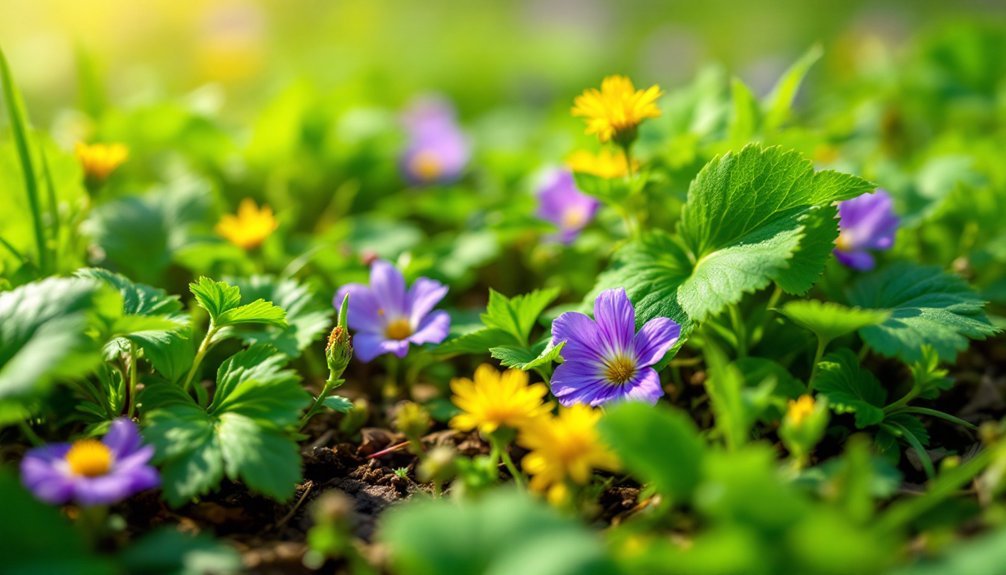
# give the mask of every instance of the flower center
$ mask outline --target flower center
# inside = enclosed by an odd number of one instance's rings
[[[413,333],[411,325],[407,318],[398,318],[389,322],[386,326],[385,333],[388,338],[394,340],[402,340],[407,338]]]
[[[85,439],[73,443],[65,458],[71,472],[75,475],[89,477],[95,477],[105,475],[110,470],[112,463],[112,454],[109,448],[100,441],[92,439]]]
[[[616,385],[620,385],[625,383],[631,379],[636,373],[636,365],[633,359],[624,355],[618,355],[605,362],[605,376],[609,383]]]
[[[441,162],[435,153],[428,151],[419,151],[412,160],[411,166],[415,174],[423,180],[428,181],[433,180],[440,176],[442,169]]]
[[[578,229],[584,226],[587,219],[585,211],[578,207],[573,207],[568,209],[563,213],[561,227],[565,229]]]
[[[845,251],[849,251],[853,248],[852,241],[848,234],[844,232],[841,232],[835,242],[835,246],[837,250],[845,252]]]

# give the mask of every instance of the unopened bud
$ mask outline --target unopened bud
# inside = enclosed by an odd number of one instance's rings
[[[790,401],[787,411],[783,418],[779,431],[779,435],[786,447],[801,463],[805,463],[809,455],[823,437],[829,418],[827,399],[822,397],[816,399],[809,395],[803,395],[799,399]]]
[[[456,452],[453,448],[443,445],[435,447],[428,452],[419,465],[417,469],[418,479],[423,482],[431,482],[444,483],[451,480],[455,475],[457,470],[455,464]]]
[[[394,420],[395,428],[411,440],[416,440],[426,433],[432,425],[431,418],[425,409],[419,404],[412,402],[404,402],[398,410]]]
[[[348,365],[353,355],[352,343],[347,324],[349,294],[345,294],[339,310],[337,324],[330,333],[325,350],[327,363],[330,373],[330,380],[334,381],[340,377]]]

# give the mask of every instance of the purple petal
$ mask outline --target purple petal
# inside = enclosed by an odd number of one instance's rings
[[[383,334],[369,333],[359,333],[353,337],[353,345],[356,357],[363,362],[369,362],[381,355],[388,353],[392,353],[399,357],[404,357],[407,353],[409,345],[409,340],[389,340]]]
[[[635,332],[635,311],[623,288],[604,290],[595,300],[594,311],[595,321],[600,331],[600,338],[604,346],[604,356],[609,356],[621,354],[630,349]]]
[[[566,342],[561,353],[562,357],[568,361],[583,359],[601,360],[603,343],[600,338],[600,334],[597,324],[584,314],[577,312],[565,312],[553,321],[552,328],[552,336],[553,344],[557,345],[561,342]]]
[[[661,385],[659,376],[654,369],[648,367],[640,370],[632,380],[623,386],[622,398],[626,400],[633,400],[645,402],[651,404],[656,404],[659,398],[664,395],[664,391]]]
[[[429,343],[440,343],[446,338],[449,332],[451,323],[449,314],[441,309],[426,316],[419,325],[417,330],[408,338],[409,342],[419,345]]]
[[[578,366],[575,362],[567,362],[558,366],[551,377],[550,386],[552,392],[562,405],[566,406],[576,403],[588,403],[598,395],[605,393],[605,389],[612,389],[616,387],[610,385],[596,372],[592,375],[583,371],[582,364]]]
[[[870,271],[875,265],[875,261],[872,255],[865,251],[844,252],[839,250],[834,250],[834,254],[841,264],[860,271]]]
[[[354,283],[346,285],[339,289],[333,302],[336,308],[340,307],[345,295],[350,294],[347,315],[347,323],[351,329],[362,332],[381,333],[384,329],[384,318],[378,313],[381,308],[372,291],[366,286]]]
[[[893,209],[893,200],[885,190],[878,190],[874,193],[865,194],[841,203],[839,207],[841,230],[852,251],[863,249],[874,249],[883,250],[892,248],[899,221]]]
[[[137,450],[141,444],[141,438],[138,430],[135,424],[127,418],[121,417],[114,420],[102,441],[110,450],[116,460],[127,457]]]
[[[155,453],[153,446],[148,445],[137,448],[134,452],[124,457],[117,458],[114,465],[115,469],[121,471],[131,470],[143,467],[148,463]]]
[[[132,487],[132,477],[128,475],[112,474],[96,477],[75,477],[73,483],[75,501],[85,506],[106,505],[116,503],[135,493]]]
[[[556,224],[561,230],[554,238],[567,244],[573,241],[584,227],[592,220],[600,203],[594,198],[581,193],[577,187],[572,173],[567,170],[555,170],[546,176],[544,183],[538,190],[539,207],[537,213],[539,218]]]
[[[386,318],[404,317],[406,310],[406,287],[404,278],[400,271],[387,261],[377,260],[372,264],[370,280],[370,289],[379,307],[378,314]]]
[[[22,484],[39,499],[49,503],[60,504],[68,502],[73,494],[73,479],[62,466],[64,457],[70,446],[66,444],[61,444],[34,449],[29,451],[22,460],[20,466]]]
[[[632,347],[634,348],[639,367],[647,367],[655,364],[661,360],[667,352],[677,341],[680,335],[680,325],[668,318],[659,317],[653,319],[646,323],[634,337]]]
[[[411,325],[419,325],[423,319],[448,292],[448,287],[437,281],[421,277],[415,281],[409,290],[407,297],[407,306]]]

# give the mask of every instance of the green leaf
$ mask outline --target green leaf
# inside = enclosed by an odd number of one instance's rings
[[[960,277],[943,272],[940,268],[906,263],[897,263],[860,279],[853,287],[849,296],[851,303],[864,308],[889,311],[890,317],[881,324],[860,329],[860,336],[877,352],[886,356],[895,356],[907,362],[916,362],[922,359],[922,345],[930,345],[942,361],[954,361],[959,352],[967,348],[969,339],[984,339],[998,332],[989,322],[984,310],[985,304]]]
[[[557,346],[552,346],[550,339],[545,339],[530,347],[510,346],[499,346],[490,348],[489,352],[492,357],[499,360],[503,366],[527,371],[551,364],[558,360],[565,342]]]
[[[530,293],[509,298],[491,289],[486,313],[482,314],[481,319],[487,328],[497,328],[511,334],[520,342],[524,344],[528,342],[532,330],[538,318],[547,306],[558,297],[560,291],[557,287],[543,290],[537,290]]]
[[[281,501],[285,500],[292,496],[296,485],[301,476],[300,457],[297,444],[278,429],[264,425],[236,412],[228,412],[220,415],[216,431],[219,441],[227,475],[234,480],[240,479],[253,490]]]
[[[784,73],[770,93],[766,100],[765,125],[767,129],[779,128],[789,115],[792,103],[806,75],[815,62],[821,58],[823,51],[820,45],[814,45]]]
[[[296,424],[303,409],[311,400],[293,371],[281,369],[290,358],[263,344],[258,344],[231,357],[222,364],[218,372],[216,393],[208,409],[200,408],[179,386],[164,383],[150,385],[140,397],[147,411],[145,436],[157,449],[157,461],[162,464],[165,496],[171,505],[177,506],[216,487],[225,474],[232,480],[244,482],[255,491],[282,501],[291,496],[300,476],[300,459],[296,444],[285,429]]]
[[[945,575],[958,573],[972,575],[999,575],[1006,560],[1006,527],[986,534],[976,536],[945,547],[945,551],[941,556],[928,560],[920,560],[911,565],[893,571],[890,575]]]
[[[332,308],[330,304],[320,301],[314,291],[292,279],[281,280],[273,276],[253,276],[246,279],[237,279],[230,282],[240,288],[241,302],[246,304],[258,299],[272,302],[286,312],[286,328],[268,324],[262,329],[242,331],[238,336],[247,343],[268,343],[290,357],[297,357],[305,349],[318,340],[320,336],[328,331],[331,325]]]
[[[382,517],[378,533],[379,541],[394,551],[392,558],[395,572],[413,575],[440,575],[451,573],[582,575],[599,575],[615,572],[615,567],[606,555],[600,537],[571,518],[562,516],[524,493],[500,489],[487,494],[479,499],[461,504],[446,499],[410,501],[394,508]]]
[[[652,483],[659,492],[676,503],[688,502],[701,479],[704,444],[695,425],[687,415],[679,410],[659,404],[654,406],[633,402],[627,402],[613,406],[599,422],[599,430],[605,442],[616,452],[626,468],[642,481]]]
[[[336,395],[330,395],[323,400],[322,404],[327,408],[339,413],[347,413],[353,409],[354,405],[352,401],[344,397]]]
[[[100,346],[86,335],[97,310],[106,311],[118,304],[112,292],[103,290],[96,282],[83,279],[50,278],[42,281],[24,285],[11,291],[0,293],[0,407],[0,424],[14,421],[24,415],[27,403],[40,398],[55,381],[66,378],[81,378],[91,373],[101,360]]]
[[[803,291],[818,278],[829,256],[817,247],[800,249],[802,241],[821,243],[818,235],[834,233],[817,223],[810,225],[816,210],[872,189],[872,185],[858,178],[826,172],[814,173],[811,163],[796,152],[750,145],[736,153],[728,153],[709,162],[692,182],[679,228],[693,266],[688,276],[678,288],[678,301],[691,318],[701,320],[740,300],[744,293],[759,290],[775,280],[786,290]]]
[[[290,359],[266,344],[257,344],[232,356],[221,364],[217,376],[217,386],[213,401],[208,409],[210,414],[237,413],[279,427],[293,425],[299,421],[300,413],[310,401],[309,394],[299,385],[299,378],[294,371],[281,369]]]
[[[80,531],[74,528],[55,506],[42,503],[22,487],[16,477],[4,469],[0,471],[0,499],[3,503],[5,520],[0,522],[0,555],[3,559],[3,573],[13,575],[24,575],[58,573],[72,573],[82,575],[111,575],[118,572],[108,560],[91,552],[80,536]]]
[[[824,357],[818,365],[818,370],[810,385],[828,398],[830,408],[837,413],[854,413],[857,428],[862,428],[880,423],[884,418],[883,406],[886,400],[886,392],[879,382],[871,372],[861,367],[855,354],[846,348]]]
[[[265,324],[283,328],[287,327],[284,310],[269,302],[259,299],[241,306],[241,293],[240,288],[221,281],[215,281],[206,277],[200,277],[197,281],[190,284],[190,289],[200,306],[207,310],[215,326],[220,327],[247,324]]]
[[[242,568],[240,555],[230,546],[216,541],[208,535],[191,535],[182,533],[172,528],[161,528],[140,539],[125,549],[119,556],[119,561],[127,573],[134,575],[230,575],[240,573]]]
[[[491,347],[508,346],[519,346],[517,339],[508,332],[498,328],[483,328],[464,333],[446,341],[434,348],[432,352],[436,355],[474,354],[485,354]]]
[[[881,323],[889,317],[889,311],[853,308],[830,302],[824,302],[816,300],[789,301],[779,311],[793,322],[810,331],[814,332],[821,341],[828,342],[866,327]]]

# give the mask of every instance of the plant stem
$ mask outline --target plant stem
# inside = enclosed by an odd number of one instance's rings
[[[218,331],[211,319],[208,330],[201,343],[194,358],[192,366],[187,374],[183,384],[183,389],[186,393],[190,390],[193,379],[202,361],[212,346],[212,340]]]
[[[738,305],[730,305],[729,312],[732,326],[736,337],[738,358],[745,358],[748,352],[747,335],[747,328],[741,316]]]
[[[819,335],[818,339],[818,343],[813,362],[811,374],[809,380],[808,379],[807,392],[810,393],[813,389],[813,383],[818,369],[818,365],[823,356],[825,350],[830,341],[823,339]]]
[[[523,488],[525,483],[523,475],[517,468],[509,454],[507,446],[500,441],[500,439],[493,434],[487,435],[491,446],[491,457],[497,467],[501,461],[513,478],[516,484]]]
[[[19,427],[26,438],[33,446],[41,446],[45,443],[33,430],[26,420],[21,419],[18,422]]]
[[[299,429],[304,427],[309,420],[320,411],[324,401],[328,396],[330,392],[343,384],[345,380],[341,379],[335,379],[329,378],[325,383],[321,392],[316,398],[301,420],[299,425]]]
[[[136,397],[138,380],[137,371],[137,364],[138,356],[135,342],[130,342],[129,353],[128,386],[127,413],[127,417],[132,418],[134,414],[136,403]]]

